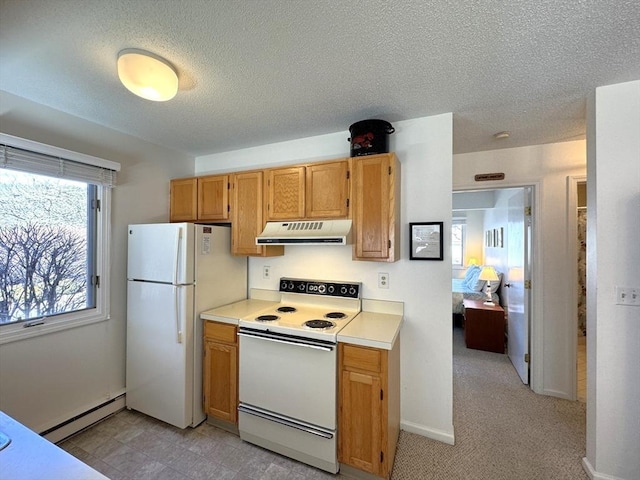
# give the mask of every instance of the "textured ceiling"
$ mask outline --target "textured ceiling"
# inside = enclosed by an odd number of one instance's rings
[[[365,118],[381,118],[391,122],[449,112],[454,114],[454,153],[460,153],[585,138],[585,98],[598,86],[640,79],[640,2],[636,0],[483,0],[465,1],[443,0],[223,0],[0,0],[0,89],[74,115],[195,156],[328,133],[345,131],[345,144],[349,125]],[[177,67],[180,85],[178,95],[167,103],[153,103],[134,96],[119,83],[116,74],[116,55],[123,48],[141,48],[163,56]],[[497,141],[491,135],[502,130],[511,131],[510,139]]]

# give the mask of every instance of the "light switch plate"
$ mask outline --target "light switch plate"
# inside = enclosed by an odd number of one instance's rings
[[[616,304],[623,305],[640,306],[640,288],[624,287],[620,286],[616,286],[615,289],[616,300]]]

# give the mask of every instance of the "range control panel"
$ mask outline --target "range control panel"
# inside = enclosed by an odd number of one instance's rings
[[[279,292],[296,293],[351,298],[360,298],[361,283],[357,282],[340,282],[326,281],[308,280],[288,278],[281,278]]]

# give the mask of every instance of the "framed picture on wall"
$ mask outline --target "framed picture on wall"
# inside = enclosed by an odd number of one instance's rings
[[[443,222],[422,222],[418,223],[409,223],[410,233],[410,260],[443,260]]]

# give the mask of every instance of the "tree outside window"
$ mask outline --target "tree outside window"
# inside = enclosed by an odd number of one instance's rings
[[[95,236],[95,211],[96,186],[80,182],[4,169],[0,171],[0,323],[10,323],[85,309],[95,306],[93,278],[95,265],[93,240]]]

